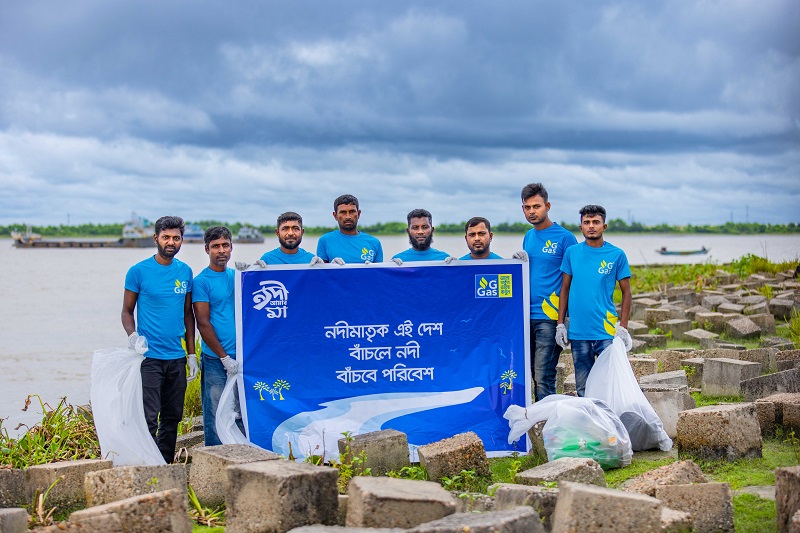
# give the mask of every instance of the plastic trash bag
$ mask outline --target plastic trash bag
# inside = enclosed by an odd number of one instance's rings
[[[611,409],[600,400],[562,395],[551,395],[527,408],[511,405],[504,414],[510,425],[509,443],[516,441],[538,422],[547,420],[542,430],[545,449],[550,461],[563,457],[576,457],[594,459],[605,469],[627,466],[632,460],[632,451],[629,437],[624,425]]]
[[[216,430],[218,438],[222,444],[243,444],[258,447],[249,441],[237,425],[237,419],[241,417],[239,410],[236,394],[238,380],[241,373],[227,378],[226,384],[221,394],[216,414]]]
[[[144,357],[133,350],[120,348],[95,350],[92,365],[90,397],[94,421],[103,456],[111,460],[114,466],[139,465],[159,465],[166,464],[147,427],[144,413],[140,367]]]
[[[672,441],[666,433],[660,419],[640,388],[629,362],[623,341],[615,337],[612,344],[603,351],[595,362],[586,381],[585,396],[604,401],[622,421],[630,436],[633,450],[638,451],[658,448],[665,452],[672,448]]]

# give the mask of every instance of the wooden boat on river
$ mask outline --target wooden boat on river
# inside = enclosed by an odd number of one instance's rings
[[[153,238],[154,228],[144,219],[133,213],[131,219],[124,225],[121,238],[117,239],[45,239],[40,235],[32,232],[29,225],[24,233],[12,231],[11,236],[15,247],[20,248],[144,248],[156,246]]]
[[[702,255],[707,254],[710,250],[704,246],[700,249],[696,250],[668,250],[665,246],[658,250],[656,250],[659,254],[664,255],[675,255],[679,256],[698,255]]]

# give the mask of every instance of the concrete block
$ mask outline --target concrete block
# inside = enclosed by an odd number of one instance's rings
[[[775,490],[777,514],[777,523],[779,532],[788,532],[791,519],[796,512],[800,511],[800,466],[777,468],[775,471]]]
[[[665,335],[657,334],[643,334],[641,335],[632,336],[632,339],[644,342],[646,348],[656,348],[654,349],[666,348],[667,340]]]
[[[750,306],[755,305],[761,303],[766,303],[767,299],[765,296],[758,294],[752,295],[745,296],[740,299],[738,303],[746,306]]]
[[[83,460],[68,461],[32,466],[26,469],[26,483],[32,496],[37,489],[44,493],[59,477],[63,476],[62,480],[55,484],[48,496],[47,503],[51,506],[58,506],[61,511],[77,508],[82,508],[86,506],[86,498],[84,480],[85,475],[90,472],[112,468],[112,461],[97,459],[81,459]]]
[[[717,295],[711,295],[702,297],[700,304],[704,307],[712,311],[716,311],[719,305],[726,303],[732,303],[726,297]]]
[[[566,369],[568,369],[564,363],[559,362],[556,366],[556,392],[559,394],[563,394],[563,384],[566,379],[567,375]]]
[[[654,497],[656,492],[657,488],[668,485],[677,485],[695,483],[707,483],[708,481],[699,466],[690,460],[686,460],[669,464],[644,473],[634,477],[622,484],[622,490],[629,492],[635,492]]]
[[[742,314],[743,310],[744,310],[745,306],[739,304],[731,303],[723,303],[717,307],[716,311],[722,313],[727,313]]]
[[[753,314],[748,317],[752,322],[758,326],[763,334],[775,334],[776,330],[775,320],[772,314],[766,313],[760,313],[758,314]]]
[[[363,467],[371,469],[372,475],[379,476],[385,475],[387,471],[397,470],[410,465],[407,434],[392,429],[388,429],[355,436],[349,443],[346,438],[339,439],[338,444],[340,456],[344,456],[349,445],[350,456],[359,456],[363,453],[366,459]]]
[[[559,360],[558,364],[563,364],[564,368],[565,376],[567,376],[574,373],[574,363],[572,357],[571,349],[566,349],[568,350],[563,350],[559,356]]]
[[[459,473],[463,470],[474,470],[477,477],[490,478],[489,466],[483,443],[479,437],[473,432],[466,432],[455,436],[422,446],[417,449],[421,465],[427,470],[429,479],[437,481],[444,477],[451,477]]]
[[[9,468],[10,469],[0,469],[0,508],[9,508],[30,505],[33,496],[28,487],[26,480],[25,470]]]
[[[702,357],[706,359],[717,358],[724,358],[738,360],[740,352],[746,348],[742,347],[741,350],[732,348],[725,348],[720,345],[719,347],[699,351],[694,355],[697,357]]]
[[[657,323],[657,327],[666,333],[672,333],[673,338],[676,339],[682,338],[682,334],[692,329],[692,324],[690,320],[686,319],[669,319]]]
[[[765,300],[764,302],[748,305],[742,311],[744,315],[766,314],[770,314],[768,305]]]
[[[776,358],[777,350],[773,348],[757,348],[739,351],[738,358],[741,361],[758,362],[761,366],[761,372],[766,373],[776,370]]]
[[[796,360],[789,360],[781,361],[777,362],[777,371],[779,372],[796,368],[800,368],[800,359]]]
[[[725,326],[725,332],[728,337],[736,339],[741,339],[754,338],[760,336],[761,332],[760,328],[748,317],[741,317],[727,322]]]
[[[734,519],[732,493],[729,483],[705,483],[699,484],[668,485],[657,488],[655,497],[662,501],[665,506],[691,514],[693,521],[693,526],[696,533],[734,532]]]
[[[517,533],[521,532],[540,533],[546,533],[536,511],[529,507],[519,507],[511,510],[494,511],[483,513],[458,513],[447,516],[434,521],[419,525],[409,530],[409,533]]]
[[[776,361],[793,360],[800,360],[800,349],[782,349],[777,352],[775,357]]]
[[[189,482],[201,503],[211,509],[224,504],[228,479],[226,470],[228,466],[280,459],[279,455],[269,451],[247,445],[231,444],[229,445],[207,446],[200,446],[191,450],[191,468],[189,472]]]
[[[558,489],[539,486],[528,486],[516,484],[496,484],[494,493],[495,505],[495,510],[506,510],[521,506],[528,506],[536,510],[546,531],[550,531],[552,527],[552,517],[558,497]]]
[[[628,331],[631,335],[646,334],[649,332],[649,328],[645,323],[631,320],[628,324]]]
[[[677,303],[688,306],[697,306],[699,301],[697,293],[692,288],[674,288],[670,289],[667,289],[667,300],[671,303]]]
[[[396,527],[407,529],[453,514],[456,509],[456,502],[454,497],[437,483],[404,479],[368,477],[356,477],[351,480],[348,492],[349,500],[346,521],[346,527]]]
[[[754,402],[755,404],[762,436],[766,436],[773,435],[775,431],[776,421],[776,404],[760,399]]]
[[[647,357],[630,357],[628,359],[634,374],[637,379],[641,376],[658,373],[658,361],[655,359]]]
[[[702,386],[703,364],[705,359],[701,357],[693,357],[691,358],[683,359],[681,362],[681,368],[685,371],[687,378],[688,386],[692,388],[701,388]]]
[[[760,376],[761,372],[761,364],[724,358],[705,359],[703,367],[702,392],[703,396],[738,396],[742,394],[741,381]]]
[[[790,320],[792,311],[796,309],[800,312],[800,305],[795,300],[774,298],[768,302],[769,312],[777,318],[784,320]]]
[[[282,460],[269,460],[257,462],[232,465],[227,468],[228,486],[226,497],[226,533],[244,532],[283,533],[299,526],[314,524],[335,525],[338,518],[338,470],[328,467]],[[352,495],[348,504],[348,514],[352,505]]]
[[[176,442],[176,453],[179,453],[183,449],[190,453],[193,448],[204,445],[204,440],[205,438],[203,430],[196,430],[178,436]]]
[[[679,413],[675,443],[680,457],[693,457],[706,460],[720,460],[733,461],[740,458],[762,457],[762,444],[761,431],[755,406],[752,402],[741,404],[728,404],[700,407]]]
[[[655,358],[659,363],[659,372],[671,372],[680,370],[680,361],[686,358],[688,356],[685,352],[674,350],[654,350],[648,357]]]
[[[602,487],[607,487],[603,470],[597,462],[591,459],[568,457],[563,457],[518,473],[515,479],[516,483],[524,485],[539,485],[545,482],[556,482],[569,481],[578,483],[596,485]]]
[[[688,392],[666,391],[660,392],[644,392],[645,396],[659,417],[668,436],[674,440],[677,435],[677,424],[679,412],[696,408],[696,402]]]
[[[671,509],[667,507],[662,507],[661,526],[661,533],[693,533],[693,520],[690,513]]]
[[[631,304],[630,320],[641,321],[645,319],[645,309],[656,307],[660,305],[660,301],[648,298],[633,298]]]
[[[574,373],[567,375],[563,383],[563,394],[575,394],[577,390],[576,383],[575,374]]]
[[[646,342],[640,340],[632,337],[631,342],[631,350],[628,352],[631,354],[642,354],[646,352],[647,348]]]
[[[644,311],[644,320],[647,326],[651,328],[655,328],[658,322],[669,320],[672,316],[672,310],[668,308],[659,307],[655,308],[646,308]]]
[[[148,494],[173,489],[181,491],[185,498],[188,507],[187,484],[187,467],[182,464],[170,464],[154,466],[124,466],[90,472],[85,475],[85,481],[86,503],[88,507],[104,504],[144,494]]]
[[[347,495],[339,494],[337,497],[338,503],[337,526],[344,527],[346,522],[347,505],[349,499]],[[309,526],[303,526],[298,529],[302,529],[302,527],[311,527]]]
[[[660,531],[662,504],[659,500],[645,495],[568,482],[563,482],[560,487],[556,506],[553,516],[553,533],[619,531],[655,532]]]
[[[718,334],[702,329],[692,329],[685,332],[679,337],[683,340],[690,342],[694,342],[700,344],[705,341],[714,340],[720,337]]]
[[[800,367],[788,370],[744,380],[741,384],[742,395],[745,401],[753,401],[759,398],[764,398],[773,394],[780,393],[796,393],[800,392]]]
[[[722,313],[712,312],[697,312],[694,319],[697,323],[698,327],[704,329],[717,333],[721,333],[724,332],[725,323],[724,318]]]
[[[800,405],[796,404],[788,404],[784,406],[782,416],[782,425],[787,429],[795,431],[796,433],[800,433]]]
[[[688,385],[672,384],[640,384],[640,387],[643,392],[670,392],[689,393]]]
[[[685,310],[688,319],[693,321],[696,320],[696,313],[704,313],[709,311],[701,305],[696,305]]]
[[[797,511],[792,517],[789,526],[789,533],[800,533],[800,511]]]
[[[755,400],[756,407],[769,410],[766,406],[772,406],[772,423],[787,426],[786,417],[787,408],[789,412],[789,425],[791,425],[792,414],[796,409],[800,408],[800,393],[778,393],[759,399]]]
[[[193,528],[186,509],[185,495],[177,489],[165,491],[137,496],[74,512],[69,517],[68,522],[82,527],[82,531],[101,532],[161,532],[190,533]]]
[[[26,510],[22,508],[11,507],[13,508],[0,508],[0,533],[25,533],[28,529],[28,514]]]
[[[640,385],[659,384],[671,385],[688,386],[688,382],[685,370],[681,369],[671,371],[664,371],[660,373],[642,376],[639,380]]]

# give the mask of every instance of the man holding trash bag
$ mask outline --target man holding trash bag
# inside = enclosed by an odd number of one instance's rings
[[[216,431],[216,413],[222,392],[226,384],[228,375],[235,375],[239,369],[236,358],[235,297],[235,271],[227,266],[232,254],[232,235],[229,229],[223,226],[216,226],[206,229],[204,236],[205,250],[209,257],[209,265],[194,280],[194,288],[192,294],[194,312],[201,338],[202,358],[201,390],[204,433],[204,445],[209,446],[221,444]]]
[[[182,418],[186,384],[197,377],[198,367],[195,351],[195,322],[191,300],[193,274],[189,266],[175,258],[182,244],[184,229],[184,221],[178,216],[163,216],[156,221],[154,239],[157,249],[156,255],[132,266],[128,271],[125,279],[123,305],[121,316],[122,324],[129,337],[129,347],[145,355],[141,368],[144,413],[149,431],[166,462],[171,464],[174,459],[178,425]],[[187,358],[189,367],[188,380],[186,373]]]
[[[615,336],[621,337],[628,352],[632,346],[632,341],[627,329],[631,304],[630,278],[631,274],[626,255],[621,249],[603,240],[603,233],[607,227],[605,209],[598,205],[587,205],[580,210],[581,228],[585,241],[566,250],[561,267],[563,277],[559,300],[558,321],[555,336],[556,343],[564,349],[571,340],[577,392],[583,397],[587,378],[596,358],[612,341]],[[621,311],[618,317],[613,300],[613,292],[618,281],[622,295]],[[569,332],[564,323],[568,310],[570,315]]]

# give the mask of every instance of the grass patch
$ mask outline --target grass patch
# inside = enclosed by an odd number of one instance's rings
[[[516,474],[523,471],[540,465],[546,463],[546,458],[541,458],[534,455],[520,455],[516,457],[507,457],[493,458],[489,459],[489,463],[492,479],[492,483],[513,483]]]
[[[777,531],[777,519],[776,504],[774,501],[763,499],[757,496],[749,494],[741,494],[733,497],[734,518],[735,530],[738,533],[768,533]]]
[[[690,395],[695,399],[697,407],[701,407],[711,405],[717,405],[725,403],[741,403],[744,399],[740,396],[704,396],[699,392],[694,392]]]
[[[192,529],[192,533],[225,533],[225,527],[221,526],[209,527],[195,524]]]
[[[697,462],[703,471],[711,480],[721,482],[729,482],[733,490],[748,486],[757,485],[774,485],[775,481],[774,469],[781,467],[798,465],[797,452],[791,441],[778,438],[764,438],[761,458],[753,459],[742,459],[732,462]]]

